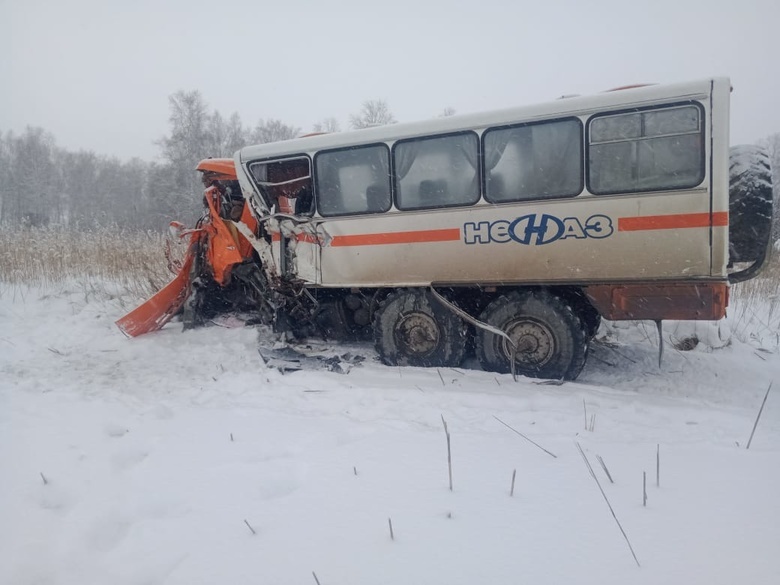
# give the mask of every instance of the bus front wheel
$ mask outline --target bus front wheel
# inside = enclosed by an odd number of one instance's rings
[[[392,293],[380,305],[375,314],[374,323],[375,346],[382,362],[388,365],[431,367],[454,367],[459,365],[464,356],[467,337],[467,326],[459,317],[443,306],[424,289],[402,289]]]
[[[482,313],[481,320],[505,332],[512,340],[511,344],[506,338],[484,330],[479,330],[477,334],[477,357],[485,370],[507,373],[511,371],[511,361],[514,354],[515,372],[529,377],[572,380],[578,376],[584,365],[587,353],[588,339],[580,320],[570,305],[559,297],[539,291],[531,292],[516,291],[501,296],[489,304]]]

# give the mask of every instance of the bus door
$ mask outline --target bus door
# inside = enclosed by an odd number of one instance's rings
[[[272,216],[266,225],[271,236],[273,258],[282,279],[301,281],[307,284],[319,284],[319,267],[320,247],[312,220],[314,205],[310,159],[306,156],[302,155],[281,159],[258,161],[249,164],[249,170],[268,201],[272,204]]]

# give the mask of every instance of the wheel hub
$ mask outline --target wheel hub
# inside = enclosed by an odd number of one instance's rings
[[[537,367],[543,366],[553,357],[555,349],[555,341],[551,331],[540,322],[526,319],[512,322],[505,330],[516,346],[515,363],[522,365]],[[510,343],[504,338],[503,343],[503,350],[510,361],[514,350]]]
[[[424,356],[434,351],[439,343],[440,334],[438,325],[429,315],[422,313],[410,313],[402,316],[395,327],[394,334],[398,347],[407,355]]]

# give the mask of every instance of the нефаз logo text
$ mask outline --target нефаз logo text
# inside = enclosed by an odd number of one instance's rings
[[[601,239],[610,236],[614,231],[611,219],[603,214],[592,215],[583,222],[575,217],[560,218],[547,214],[534,214],[523,215],[512,221],[504,220],[465,223],[463,227],[464,239],[466,244],[506,243],[512,241],[526,245],[543,245],[569,238],[581,239],[590,238]]]

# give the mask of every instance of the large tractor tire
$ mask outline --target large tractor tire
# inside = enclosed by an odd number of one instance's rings
[[[454,367],[459,366],[465,354],[467,337],[467,326],[465,322],[435,299],[430,293],[422,289],[401,289],[389,295],[380,305],[374,316],[374,336],[376,349],[382,362],[389,365],[428,367]]]
[[[762,261],[769,246],[772,226],[773,202],[772,174],[769,156],[763,148],[751,145],[741,145],[730,148],[729,219],[729,237],[730,243],[729,264]]]
[[[516,373],[531,377],[572,380],[578,376],[584,366],[588,347],[588,333],[580,319],[569,304],[559,297],[542,292],[522,292],[516,291],[497,298],[486,307],[481,316],[481,320],[505,332],[515,344],[516,351],[505,337],[480,329],[477,334],[477,355],[484,369],[504,373],[512,372],[511,361],[514,352]]]

